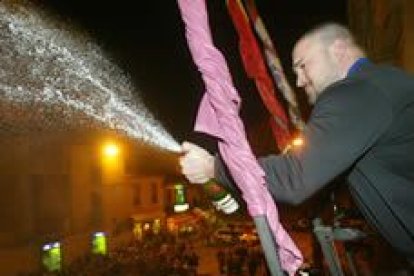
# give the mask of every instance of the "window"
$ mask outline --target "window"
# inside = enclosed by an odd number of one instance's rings
[[[142,205],[141,204],[141,189],[140,184],[137,184],[135,187],[133,199],[133,202],[134,206]]]
[[[151,203],[155,204],[158,203],[158,195],[157,184],[156,182],[152,182],[150,183],[151,191]]]

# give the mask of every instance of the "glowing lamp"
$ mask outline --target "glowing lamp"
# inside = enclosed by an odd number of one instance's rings
[[[293,139],[290,144],[289,144],[283,149],[282,154],[286,154],[287,153],[291,150],[293,149],[297,149],[303,146],[304,142],[304,139],[300,136]]]
[[[117,156],[119,153],[119,147],[117,145],[113,144],[107,144],[106,146],[105,144],[103,151],[105,155],[110,157]]]
[[[298,137],[296,138],[292,141],[292,145],[295,147],[298,147],[303,145],[304,143],[304,141],[302,137]]]

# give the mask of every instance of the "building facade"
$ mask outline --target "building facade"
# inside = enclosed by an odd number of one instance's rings
[[[126,154],[133,154],[120,139],[115,140],[119,147],[116,153],[106,154],[104,146],[109,142],[98,134],[90,137],[62,134],[2,137],[0,145],[2,156],[0,160],[0,275],[16,275],[21,272],[39,271],[44,265],[45,250],[56,245],[60,247],[61,267],[93,251],[93,240],[97,233],[105,235],[108,251],[132,240],[139,226],[146,231],[150,225],[151,230],[165,224],[165,214],[164,175],[141,175],[138,171],[134,174],[126,173],[125,166]]]

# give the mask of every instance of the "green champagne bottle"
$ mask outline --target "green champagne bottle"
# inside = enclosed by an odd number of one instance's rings
[[[227,190],[214,179],[210,179],[209,181],[202,185],[203,189],[212,201],[216,209],[221,211],[227,214],[231,214],[235,212],[240,208],[238,203]]]

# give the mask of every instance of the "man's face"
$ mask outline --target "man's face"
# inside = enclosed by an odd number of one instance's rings
[[[328,48],[321,43],[311,38],[306,38],[299,41],[296,45],[292,54],[293,64],[293,69],[297,77],[296,85],[305,89],[310,103],[314,104],[317,98],[324,89],[331,84],[339,79],[339,72],[337,64],[331,54],[329,53]]]

